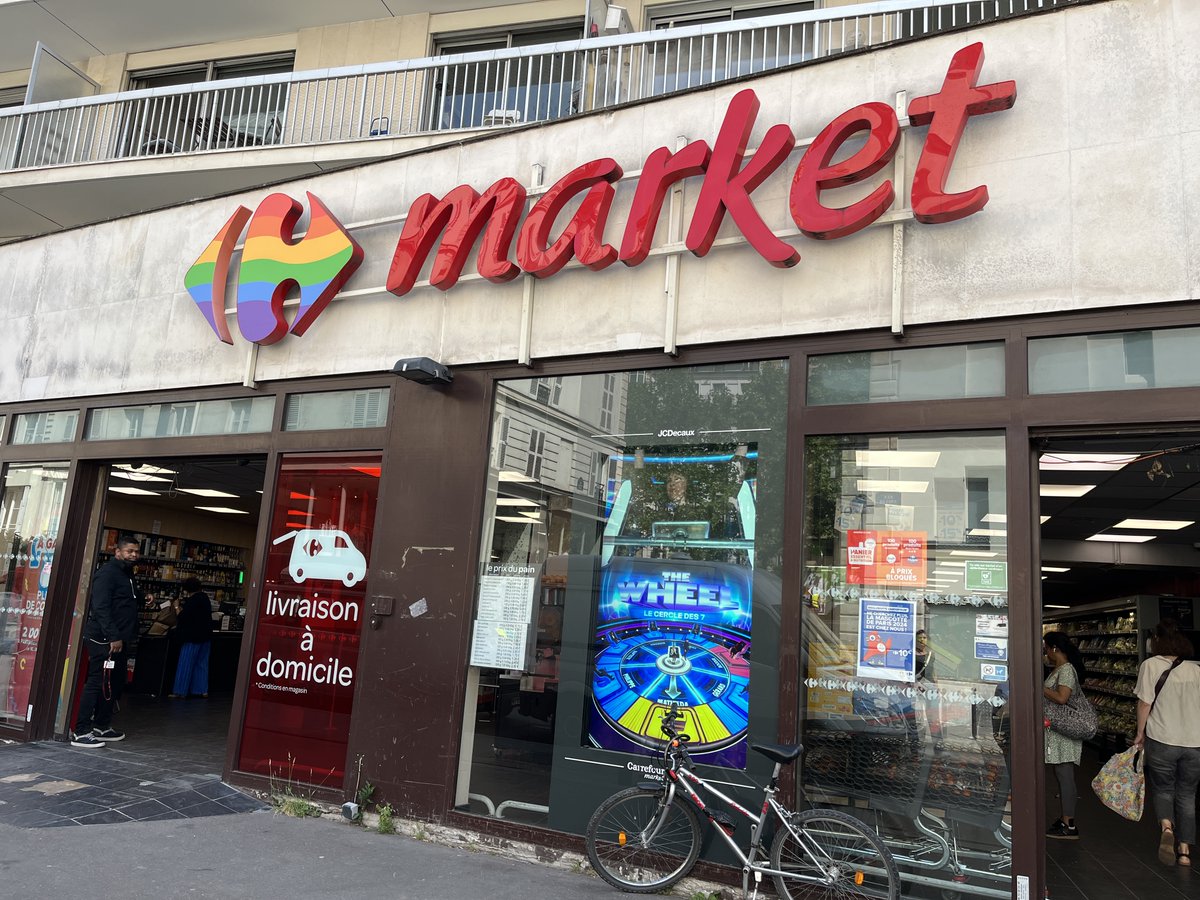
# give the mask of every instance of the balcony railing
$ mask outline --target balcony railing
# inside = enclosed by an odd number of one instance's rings
[[[278,75],[258,76],[44,103],[0,111],[0,169],[43,167],[155,156],[333,143],[543,122],[904,39],[1070,5],[1082,0],[886,0],[846,7],[526,47]]]

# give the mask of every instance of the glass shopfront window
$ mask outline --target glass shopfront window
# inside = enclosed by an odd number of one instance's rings
[[[258,622],[251,660],[238,769],[283,780],[338,787],[343,781],[364,610],[381,466],[379,456],[356,456],[284,458],[277,478],[269,548],[257,607]]]
[[[711,366],[506,382],[499,387],[495,406],[463,751],[458,786],[458,808],[500,818],[581,833],[591,813],[608,793],[646,777],[639,771],[661,753],[660,715],[673,707],[685,716],[694,759],[737,780],[768,765],[747,747],[750,740],[776,740],[787,368],[785,361],[741,365],[728,390],[713,392]]]
[[[12,465],[6,472],[0,497],[0,724],[21,726],[29,716],[29,699],[56,545],[68,471],[66,462],[37,465]]]
[[[933,347],[870,351],[814,356],[809,359],[807,401],[811,405],[913,401],[1003,396],[1005,387],[1004,346],[1002,341]]]
[[[1010,851],[1007,541],[1004,437],[992,433],[811,437],[805,447],[806,495],[802,657],[806,662],[803,698],[804,788],[812,802],[843,807],[876,825],[896,856],[905,878],[921,883],[944,882],[950,892],[963,875],[974,885],[1009,893]]]
[[[1200,327],[1179,328],[1103,333],[1034,339],[1029,341],[1029,387],[1031,395],[1084,391],[1107,391],[1200,386],[1200,376],[1194,362],[1200,350]]]

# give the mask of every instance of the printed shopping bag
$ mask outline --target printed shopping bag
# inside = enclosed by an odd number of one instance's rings
[[[1112,756],[1092,782],[1092,788],[1103,804],[1127,819],[1140,822],[1143,810],[1145,783],[1141,762],[1141,751],[1132,748]]]

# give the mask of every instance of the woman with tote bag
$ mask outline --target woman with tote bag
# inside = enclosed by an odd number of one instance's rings
[[[1047,838],[1077,840],[1079,832],[1075,822],[1077,796],[1075,769],[1079,764],[1082,756],[1082,740],[1070,737],[1052,728],[1045,730],[1045,762],[1052,767],[1060,788],[1061,816],[1047,829]],[[1079,692],[1085,673],[1082,654],[1069,636],[1062,631],[1051,631],[1043,634],[1043,647],[1044,655],[1052,670],[1044,683],[1044,698],[1049,703],[1066,706],[1074,693]]]
[[[1145,769],[1161,831],[1158,853],[1160,861],[1167,865],[1191,866],[1191,850],[1196,838],[1196,806],[1197,788],[1200,783],[1200,667],[1186,660],[1195,653],[1191,642],[1172,621],[1164,620],[1155,628],[1151,643],[1152,655],[1141,664],[1136,687],[1138,726],[1133,746],[1145,750]]]

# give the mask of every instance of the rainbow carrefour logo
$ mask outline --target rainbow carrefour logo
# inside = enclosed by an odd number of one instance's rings
[[[237,321],[240,332],[247,341],[265,346],[277,342],[288,332],[302,336],[363,261],[363,250],[321,201],[311,193],[307,193],[311,214],[307,232],[299,239],[294,239],[294,229],[303,212],[303,205],[286,194],[278,193],[265,197],[253,214],[240,205],[185,274],[186,289],[219,339],[226,343],[233,343],[225,316],[224,300],[230,262],[239,239],[249,222],[240,264],[236,296]],[[283,315],[284,301],[293,285],[300,291],[300,305],[290,325]]]

